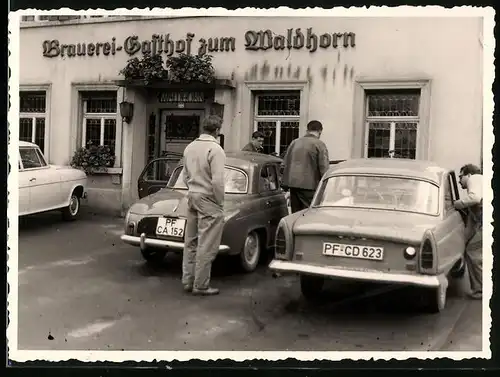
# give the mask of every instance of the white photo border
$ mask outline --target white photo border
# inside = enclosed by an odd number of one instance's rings
[[[100,9],[82,11],[75,11],[68,8],[46,11],[31,9],[17,11],[9,13],[9,64],[11,75],[8,81],[11,107],[8,114],[9,132],[8,159],[11,169],[8,179],[8,241],[7,280],[9,287],[7,308],[9,321],[7,333],[8,359],[16,362],[35,361],[64,361],[75,359],[85,362],[108,361],[112,362],[133,361],[176,361],[201,360],[212,361],[226,359],[237,361],[254,360],[259,359],[273,361],[291,358],[303,361],[324,360],[403,360],[411,358],[424,359],[449,358],[455,360],[474,358],[491,358],[490,342],[491,320],[491,313],[489,301],[492,295],[492,272],[493,260],[492,253],[485,253],[483,274],[484,278],[483,321],[483,351],[477,352],[362,352],[277,352],[271,351],[249,352],[157,351],[66,351],[44,350],[30,351],[18,349],[18,319],[17,315],[18,299],[18,178],[17,170],[19,125],[19,40],[21,16],[38,14],[91,15],[119,15],[189,16],[209,15],[214,16],[234,16],[285,17],[289,16],[312,17],[340,16],[359,17],[483,17],[483,93],[483,173],[485,182],[492,182],[492,160],[491,151],[494,143],[493,126],[493,113],[494,105],[492,87],[494,76],[494,54],[495,42],[493,32],[495,24],[494,19],[495,13],[493,8],[466,6],[448,9],[440,6],[427,6],[421,7],[401,6],[392,8],[388,7],[352,8],[338,7],[332,9],[312,8],[296,10],[285,7],[266,9],[245,8],[234,10],[227,10],[223,8],[192,8],[172,9],[148,8],[127,10],[122,7],[111,11]],[[484,248],[491,248],[493,229],[492,209],[493,191],[490,185],[485,185],[483,194],[484,202],[490,204],[484,207]]]

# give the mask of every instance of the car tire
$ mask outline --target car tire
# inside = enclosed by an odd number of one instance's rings
[[[433,288],[425,289],[423,293],[424,293],[424,308],[426,312],[433,313],[440,313],[445,309],[447,300],[447,286],[441,284],[438,288]]]
[[[450,272],[450,277],[454,279],[460,279],[464,277],[466,268],[465,259],[462,257],[452,268]]]
[[[62,216],[64,220],[68,221],[72,221],[78,218],[80,213],[80,198],[76,193],[75,191],[71,194],[69,206],[62,209]]]
[[[305,275],[300,275],[300,285],[302,294],[306,299],[311,300],[315,299],[319,297],[323,289],[324,283],[324,278],[315,276]]]
[[[246,237],[243,247],[243,249],[240,254],[240,264],[242,268],[245,272],[253,272],[257,268],[260,258],[262,246],[261,241],[259,234],[255,231],[251,231]]]
[[[162,263],[166,255],[166,251],[164,250],[158,249],[149,248],[145,249],[141,249],[141,254],[144,259],[147,263],[152,264],[158,264]]]

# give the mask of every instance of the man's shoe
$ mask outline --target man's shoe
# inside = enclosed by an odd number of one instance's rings
[[[470,299],[477,300],[481,300],[482,298],[482,292],[475,292],[473,293],[469,293],[468,296]]]
[[[219,294],[219,290],[220,289],[208,287],[210,288],[202,289],[193,288],[192,293],[193,295],[208,296],[217,295]]]
[[[191,285],[184,285],[183,288],[184,292],[191,293],[193,290],[193,286]]]

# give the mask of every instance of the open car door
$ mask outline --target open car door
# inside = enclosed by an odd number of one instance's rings
[[[146,166],[140,175],[138,181],[138,197],[141,199],[158,191],[166,186],[174,169],[178,164],[182,157],[181,153],[168,153],[163,157],[157,158],[150,161]]]
[[[450,171],[450,177],[452,186],[453,200],[454,201],[460,199],[460,195],[458,187],[458,183],[456,175],[454,171]],[[462,210],[458,210],[463,220],[465,225],[467,225],[468,211],[467,209],[460,209]]]

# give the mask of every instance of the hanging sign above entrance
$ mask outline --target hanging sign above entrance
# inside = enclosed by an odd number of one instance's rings
[[[201,103],[205,102],[205,97],[203,92],[191,92],[179,91],[175,92],[173,91],[165,91],[159,93],[158,98],[160,103]]]

